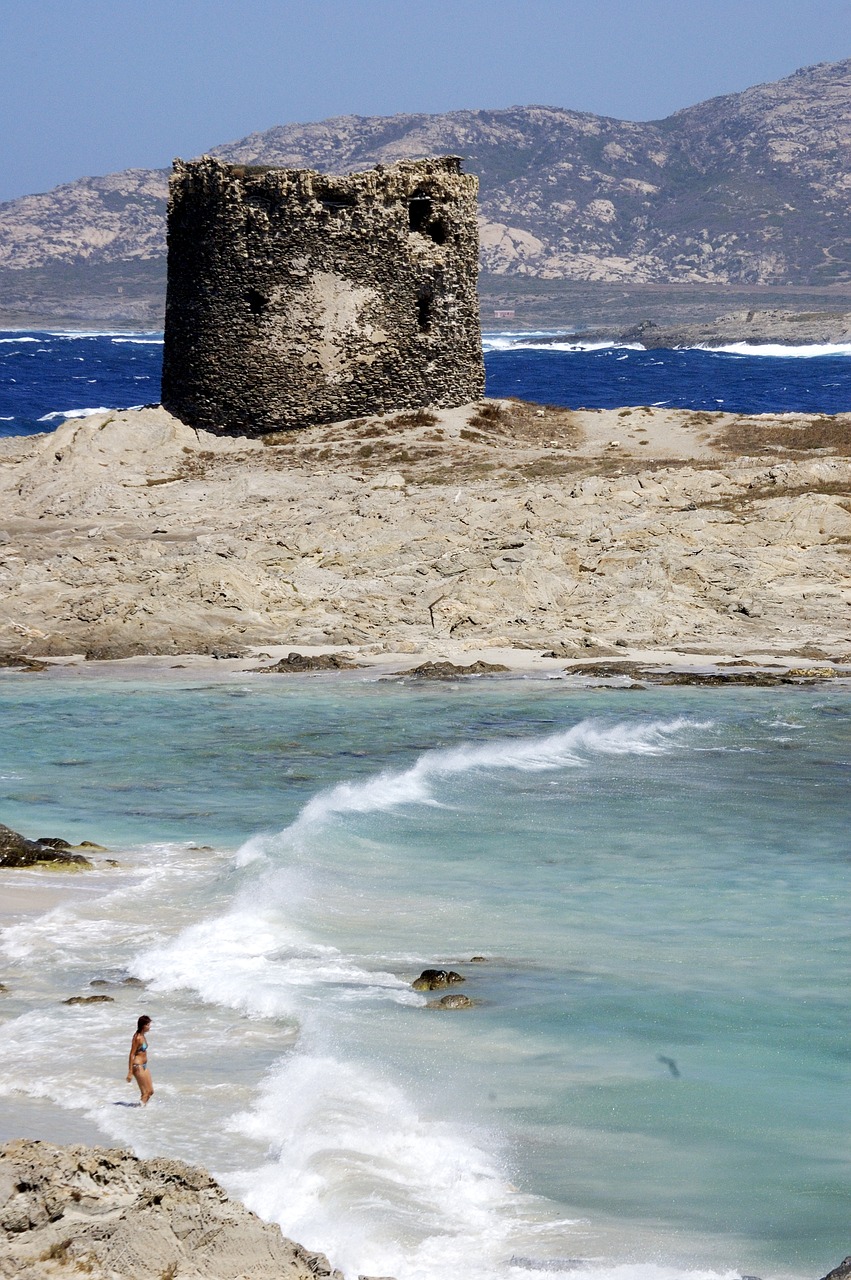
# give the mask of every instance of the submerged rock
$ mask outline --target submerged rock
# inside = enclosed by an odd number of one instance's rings
[[[475,1001],[464,995],[459,993],[453,993],[445,996],[438,1000],[428,1002],[427,1007],[433,1009],[465,1009],[474,1007]]]
[[[454,971],[449,971],[441,969],[427,969],[411,984],[415,990],[434,990],[457,983],[463,983],[465,980],[463,976]]]
[[[70,852],[72,846],[54,837],[48,841],[30,840],[0,823],[0,868],[23,867],[31,867],[43,865],[65,866],[76,869],[91,869],[92,863],[82,855]]]
[[[22,1280],[74,1280],[85,1274],[91,1280],[150,1280],[154,1277],[203,1276],[207,1280],[314,1280],[318,1275],[343,1280],[323,1256],[285,1239],[277,1226],[267,1224],[226,1194],[205,1170],[170,1159],[141,1160],[126,1150],[79,1146],[64,1147],[18,1139],[0,1148],[0,1276]]]
[[[107,995],[99,994],[98,995],[82,996],[76,996],[66,999],[62,1003],[66,1005],[86,1005],[110,1002],[114,1002],[113,997]]]
[[[47,669],[48,664],[37,659],[30,658],[21,654],[4,654],[0,656],[0,667],[28,671],[43,671]]]

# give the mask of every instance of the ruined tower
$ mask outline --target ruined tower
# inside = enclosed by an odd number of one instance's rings
[[[309,170],[227,165],[205,156],[192,163],[175,162],[170,189],[168,225],[168,277],[162,393],[163,405],[186,423],[208,429],[252,434],[410,408],[464,404],[483,395],[484,379],[476,288],[478,250],[476,177],[462,174],[457,157],[401,162],[338,178]]]

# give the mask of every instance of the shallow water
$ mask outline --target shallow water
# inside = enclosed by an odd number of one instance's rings
[[[9,673],[0,677],[2,820],[31,835],[57,834],[109,844],[122,866],[76,877],[4,872],[0,887],[66,884],[64,904],[3,929],[0,978],[8,984],[0,1049],[0,1133],[12,1134],[18,1113],[36,1129],[65,1114],[69,1140],[82,1134],[205,1163],[252,1207],[347,1271],[418,1280],[519,1276],[560,1258],[597,1276],[664,1277],[674,1272],[818,1276],[847,1250],[848,775],[851,764],[851,697],[846,689],[592,691],[554,680],[512,680],[435,688],[308,678],[235,677],[232,683],[91,683]],[[123,1081],[130,1035],[141,1011],[150,1014],[155,1101],[142,1113]],[[459,968],[476,1009],[435,1013],[409,983],[423,966]],[[107,981],[114,1003],[68,1008],[60,1000],[90,990],[91,980]]]

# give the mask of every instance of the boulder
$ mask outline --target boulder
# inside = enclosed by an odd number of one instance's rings
[[[442,1010],[445,1009],[465,1009],[474,1007],[475,1002],[465,995],[458,993],[453,993],[445,996],[438,1000],[428,1002],[427,1008]]]
[[[0,868],[29,867],[44,865],[64,866],[80,869],[93,867],[91,862],[83,856],[69,851],[71,846],[60,842],[64,847],[55,847],[54,842],[46,843],[29,839],[0,823]]]
[[[465,981],[464,977],[454,971],[439,969],[427,969],[411,984],[415,990],[434,990]]]
[[[86,1005],[110,1002],[114,1002],[113,997],[107,995],[99,994],[98,995],[82,996],[76,996],[66,999],[62,1003],[66,1005]]]
[[[344,1280],[323,1256],[285,1239],[277,1226],[264,1223],[237,1201],[231,1200],[206,1171],[168,1158],[141,1160],[126,1150],[79,1146],[64,1147],[28,1140],[15,1140],[0,1148],[0,1277],[12,1280],[102,1280],[150,1280],[154,1277],[203,1277],[207,1280],[315,1280],[319,1275]]]
[[[851,1275],[851,1255],[849,1255],[835,1268],[826,1275],[822,1280],[848,1280]]]
[[[421,679],[442,680],[481,675],[494,675],[508,672],[509,668],[501,664],[493,664],[481,661],[477,661],[467,666],[461,666],[445,660],[439,661],[429,661],[400,674]]]
[[[358,669],[359,664],[353,662],[345,656],[337,653],[313,655],[306,655],[293,651],[274,665],[258,668],[251,668],[252,671],[261,673],[286,674]]]

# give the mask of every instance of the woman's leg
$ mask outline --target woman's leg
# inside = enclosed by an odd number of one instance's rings
[[[140,1090],[142,1105],[146,1105],[154,1091],[151,1078],[150,1070],[145,1066],[139,1064],[133,1068],[134,1077]]]

